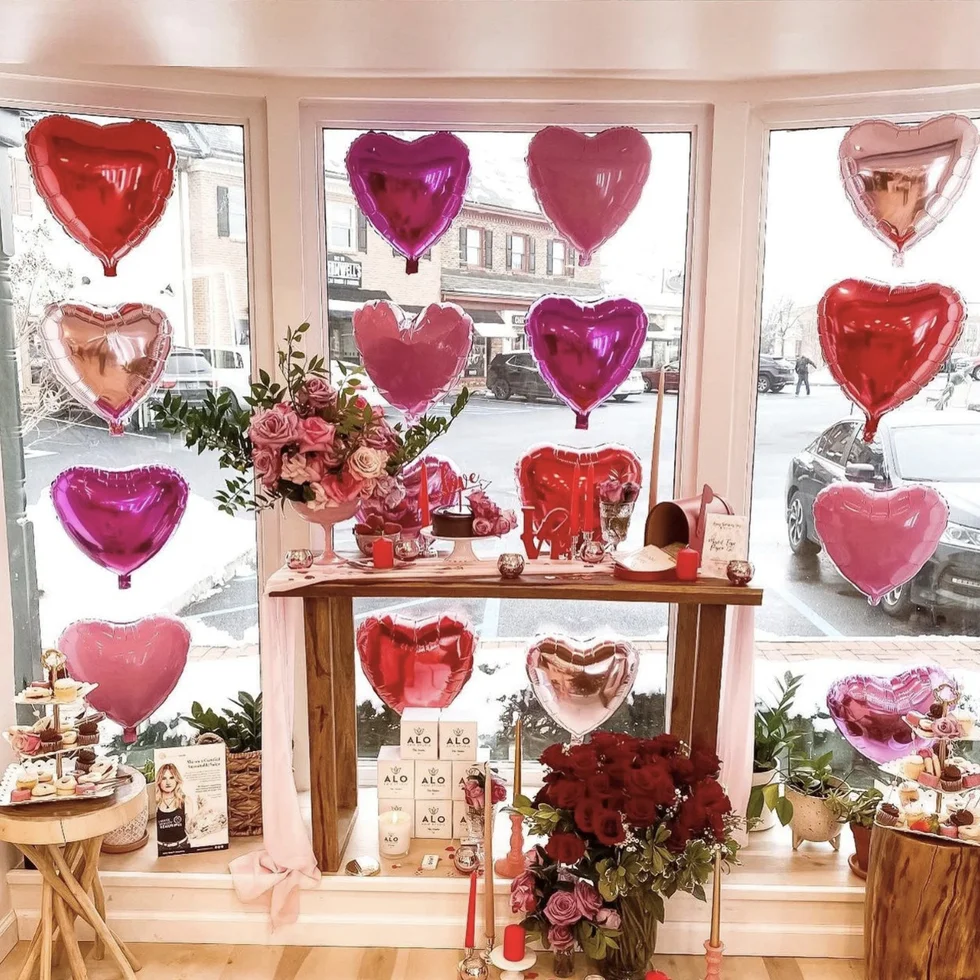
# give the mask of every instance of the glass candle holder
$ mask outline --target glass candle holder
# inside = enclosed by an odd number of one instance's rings
[[[391,859],[405,856],[409,852],[411,841],[411,817],[407,812],[399,810],[392,810],[379,815],[379,851],[383,858]]]

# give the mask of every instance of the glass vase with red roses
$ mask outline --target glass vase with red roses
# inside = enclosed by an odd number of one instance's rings
[[[524,816],[530,834],[547,839],[527,852],[527,869],[511,883],[512,911],[523,916],[523,927],[548,950],[580,949],[600,964],[606,980],[634,980],[645,974],[655,949],[658,924],[664,921],[664,901],[680,890],[705,901],[705,885],[712,872],[715,853],[720,849],[725,866],[735,862],[738,846],[732,835],[738,821],[718,780],[720,762],[713,753],[689,749],[672,734],[643,739],[616,733],[595,732],[588,744],[547,747],[540,759],[547,772],[536,798],[517,797],[514,808]]]

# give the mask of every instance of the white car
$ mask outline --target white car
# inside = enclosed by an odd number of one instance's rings
[[[622,402],[628,399],[632,395],[637,395],[642,394],[645,390],[645,384],[641,373],[638,369],[634,369],[630,373],[627,378],[616,390],[612,395],[612,399],[618,402]]]
[[[240,400],[250,394],[250,349],[246,346],[207,346],[195,348],[210,362],[215,385],[218,389],[229,388]]]

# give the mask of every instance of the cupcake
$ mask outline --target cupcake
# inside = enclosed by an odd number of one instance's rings
[[[929,718],[936,720],[943,717],[946,713],[945,705],[939,701],[935,701],[930,707],[928,712]]]
[[[52,728],[44,729],[40,734],[41,748],[43,753],[49,753],[57,751],[63,748],[63,740],[61,734]]]
[[[909,780],[918,780],[925,767],[925,762],[923,758],[917,755],[912,755],[902,759],[900,763],[900,770],[903,776]]]
[[[55,681],[54,690],[54,695],[56,700],[63,703],[71,703],[78,699],[81,685],[73,679],[67,677]]]
[[[99,743],[99,733],[97,721],[84,721],[79,723],[77,730],[78,734],[77,744],[82,745],[93,745]]]
[[[952,765],[947,765],[941,770],[940,784],[942,791],[949,793],[958,792],[963,789],[963,774],[959,767]]]
[[[899,823],[901,815],[898,807],[892,803],[887,802],[881,804],[877,811],[877,822],[884,826],[895,826]]]
[[[969,810],[963,809],[954,812],[951,816],[951,821],[954,821],[958,827],[960,839],[967,840],[976,841],[980,840],[980,822],[975,814]]]
[[[974,714],[966,709],[958,709],[951,712],[951,716],[958,722],[964,738],[968,738],[972,735],[976,721]]]
[[[905,806],[918,801],[920,798],[920,792],[917,783],[910,780],[906,780],[899,786],[898,795],[900,803]]]
[[[96,759],[96,754],[94,750],[87,748],[83,748],[77,754],[75,762],[75,770],[82,772],[89,772]]]
[[[966,809],[958,809],[952,811],[948,817],[948,823],[952,826],[956,827],[958,832],[962,827],[971,825],[975,822],[972,812]]]

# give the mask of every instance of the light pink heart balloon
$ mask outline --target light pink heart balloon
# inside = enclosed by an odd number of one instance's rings
[[[185,669],[191,640],[189,631],[179,620],[164,616],[154,616],[130,623],[117,623],[94,620],[77,621],[65,629],[57,646],[66,655],[69,674],[81,682],[99,684],[86,698],[90,704],[123,727],[125,743],[136,741],[136,728],[159,708],[171,694]]]
[[[396,304],[386,301],[371,301],[354,311],[353,320],[355,342],[361,354],[364,369],[390,403],[404,412],[410,421],[415,421],[454,387],[462,376],[472,344],[473,322],[460,307],[450,304],[429,304],[412,320]]]
[[[526,669],[532,689],[542,707],[555,722],[580,739],[610,719],[627,698],[635,682],[639,664],[639,655],[632,643],[613,637],[599,637],[580,642],[561,634],[536,637],[527,650]]]
[[[882,596],[912,579],[934,553],[948,522],[948,508],[942,496],[930,486],[911,485],[888,491],[876,491],[855,483],[835,483],[822,489],[815,499],[813,511],[815,528],[827,553],[842,575],[867,596],[872,605],[877,605]]]

